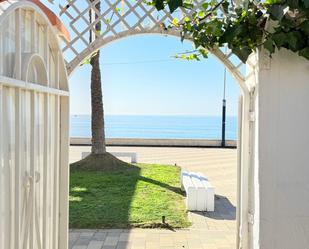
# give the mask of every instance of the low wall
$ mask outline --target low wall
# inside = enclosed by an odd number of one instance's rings
[[[194,139],[148,139],[126,138],[107,138],[106,142],[108,146],[133,146],[166,147],[221,147],[221,140]],[[91,145],[91,138],[71,137],[70,142],[71,145]],[[236,148],[237,141],[233,140],[226,140],[226,147],[231,148]]]

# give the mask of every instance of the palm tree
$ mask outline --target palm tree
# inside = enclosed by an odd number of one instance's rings
[[[101,79],[100,58],[100,52],[99,50],[90,57],[91,70],[91,104],[92,114],[91,118],[92,138],[92,145],[91,154],[87,157],[82,160],[72,164],[73,168],[95,169],[96,170],[113,169],[118,168],[122,166],[128,166],[128,164],[118,159],[109,153],[106,152],[106,141],[105,137],[104,114],[103,102],[102,85]],[[90,30],[90,44],[93,40],[94,36],[99,36],[101,32],[101,22],[98,22],[95,27],[95,33]],[[95,15],[95,19],[98,18],[97,13],[100,13],[101,9],[100,0],[95,6],[97,10]],[[92,22],[92,11],[89,11],[90,24]],[[92,2],[95,0],[91,0]]]
[[[92,67],[91,74],[91,112],[92,116],[91,120],[92,136],[92,148],[91,152],[94,154],[102,154],[106,153],[105,131],[104,122],[104,110],[103,105],[102,86],[101,77],[100,60],[99,62],[100,56],[100,51],[97,51],[90,60],[90,63]],[[101,22],[98,22],[95,27],[96,33],[95,35],[91,30],[90,33],[90,43],[92,42],[93,36],[100,34],[101,30]],[[101,6],[100,0],[96,5],[96,9],[100,12]],[[90,20],[91,22],[92,14],[90,10]]]

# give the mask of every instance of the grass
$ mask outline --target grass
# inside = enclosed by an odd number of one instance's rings
[[[170,227],[177,228],[187,227],[190,225],[185,209],[183,193],[180,188],[180,168],[175,166],[153,165],[139,164],[112,170],[91,171],[83,169],[71,170],[70,189],[70,228],[116,228],[139,227],[165,227],[162,223],[162,216],[166,216],[166,221]]]

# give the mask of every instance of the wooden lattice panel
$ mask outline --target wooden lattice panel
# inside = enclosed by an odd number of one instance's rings
[[[186,16],[190,16],[193,12],[197,11],[204,0],[194,0],[196,10],[178,9],[172,14],[166,9],[158,12],[155,7],[146,5],[144,0],[67,0],[60,3],[60,15],[62,20],[69,30],[71,35],[71,41],[66,43],[63,50],[67,63],[67,68],[70,75],[76,67],[81,64],[94,52],[106,44],[115,40],[129,36],[140,34],[148,34],[146,33],[180,36],[180,31],[176,28],[172,28],[166,29],[167,26],[171,26],[173,20],[176,18],[180,21]],[[241,64],[236,59],[230,60],[230,55],[225,55],[220,49],[212,51],[227,67],[238,81],[243,81],[243,77],[239,70]],[[96,32],[96,25],[101,21],[101,32]],[[95,6],[101,1],[100,12]]]

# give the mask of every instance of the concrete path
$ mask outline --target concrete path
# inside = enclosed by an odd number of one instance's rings
[[[237,150],[233,149],[179,148],[161,148],[139,147],[109,147],[107,151],[122,152],[137,152],[138,156],[138,162],[151,163],[172,164],[176,164],[187,170],[196,171],[204,173],[215,187],[216,196],[215,205],[215,212],[189,212],[189,218],[194,225],[188,229],[172,231],[157,229],[132,229],[76,230],[70,230],[70,249],[181,249],[185,248],[190,249],[235,249],[236,229],[235,213],[236,201],[236,158]],[[82,151],[90,151],[90,147],[71,146],[70,151],[70,163],[80,159]]]

